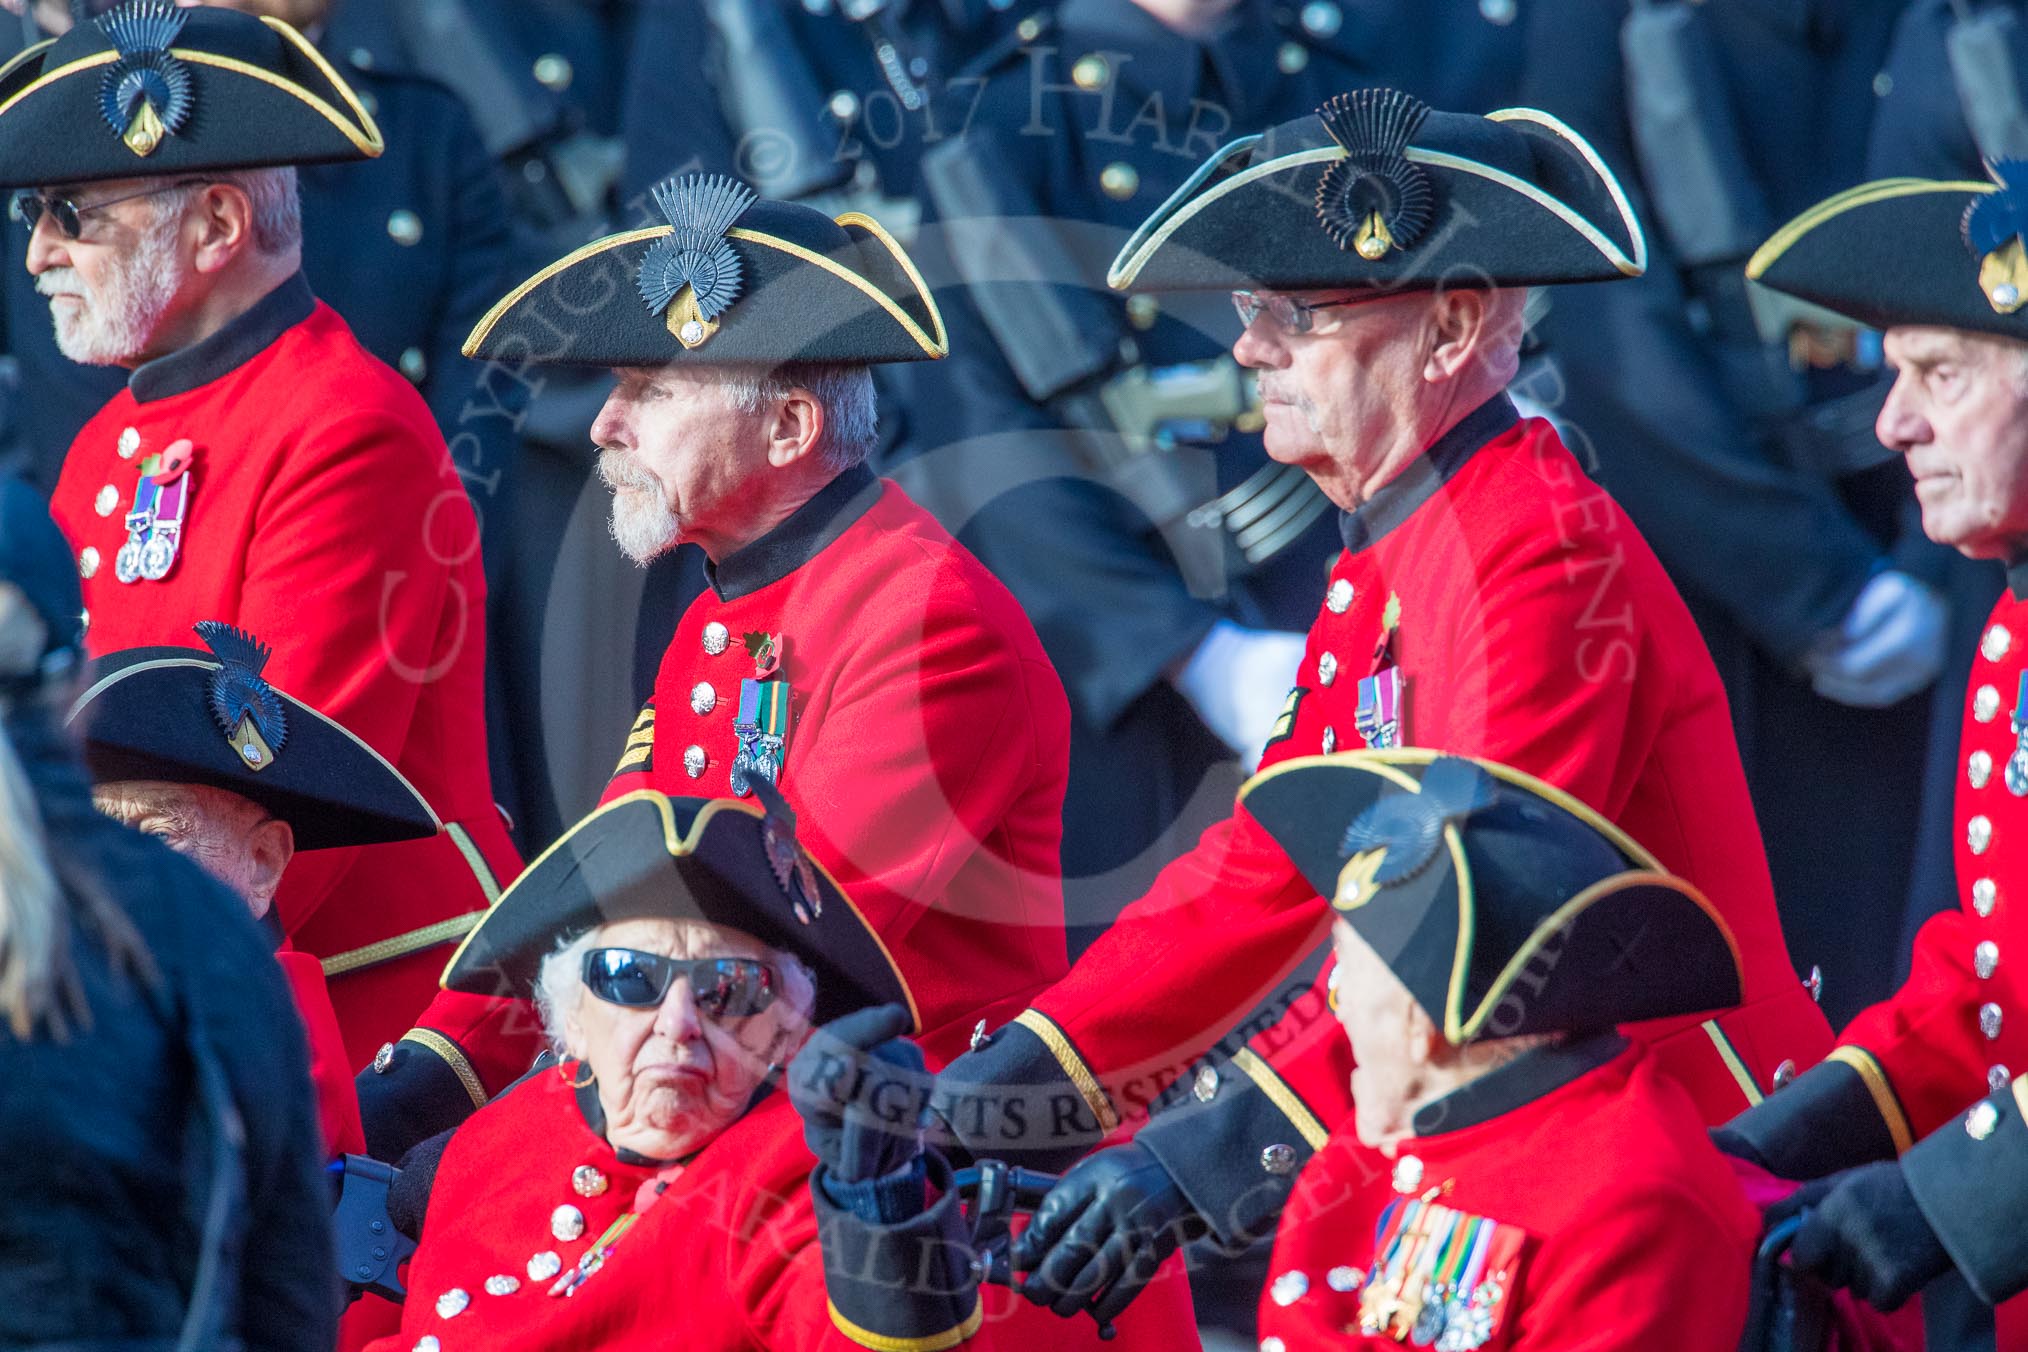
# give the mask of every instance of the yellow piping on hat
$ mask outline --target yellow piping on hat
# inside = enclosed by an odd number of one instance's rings
[[[887,230],[874,218],[862,212],[852,211],[835,216],[834,222],[842,227],[857,226],[867,230],[887,249],[903,269],[928,310],[935,328],[935,343],[944,355],[948,353],[948,337],[940,309],[913,260]]]
[[[438,982],[442,985],[467,948],[504,905],[547,860],[594,821],[625,806],[644,801],[653,805],[660,816],[664,848],[673,859],[693,855],[713,817],[722,813],[733,813],[758,819],[766,816],[761,806],[734,799],[711,799],[695,814],[687,832],[678,834],[669,797],[650,788],[627,793],[602,805],[576,823],[532,860],[494,903],[453,954]],[[921,1031],[922,1022],[917,1002],[906,978],[878,930],[868,922],[847,891],[821,862],[804,851],[804,857],[834,890],[878,948],[901,989],[910,1014],[912,1031]]]
[[[444,824],[431,805],[402,772],[375,749],[344,726],[278,686],[273,686],[276,691],[287,698],[296,711],[313,717],[353,743],[380,764],[427,815],[435,833],[443,832]],[[138,663],[109,674],[93,684],[75,701],[66,717],[66,724],[73,722],[90,703],[113,685],[144,672],[169,668],[190,667],[213,672],[223,669],[221,663],[202,657],[156,659]]]
[[[1151,257],[1184,223],[1222,197],[1268,175],[1310,164],[1341,159],[1346,152],[1336,144],[1298,152],[1251,166],[1218,184],[1202,196],[1181,207],[1140,245],[1131,256],[1117,259],[1109,270],[1107,280],[1112,289],[1123,290],[1130,286]]]
[[[1777,230],[1748,260],[1745,276],[1750,280],[1759,281],[1768,268],[1802,238],[1821,224],[1859,206],[1904,197],[1931,193],[1986,194],[1997,190],[1997,185],[1990,182],[1935,180],[1909,177],[1894,177],[1861,184],[1838,193],[1810,207]]]
[[[262,21],[275,31],[316,67],[338,92],[355,116],[357,124],[372,146],[369,155],[376,157],[384,150],[384,140],[371,113],[348,83],[315,46],[291,25],[279,19],[263,15]],[[306,96],[315,97],[304,90]]]
[[[479,348],[495,326],[517,304],[541,284],[585,259],[626,244],[673,235],[673,226],[663,225],[624,232],[599,238],[577,248],[539,270],[514,288],[483,315],[461,346],[462,355],[471,358],[477,357]]]
[[[49,38],[28,46],[0,66],[0,82],[4,82],[7,77],[24,64],[45,52],[56,42],[56,38]]]
[[[120,58],[116,51],[107,51],[70,62],[53,70],[47,71],[0,104],[0,117],[4,115],[26,97],[76,72],[112,64]]]
[[[1560,119],[1542,110],[1525,107],[1514,107],[1492,111],[1485,115],[1488,120],[1497,122],[1520,121],[1542,126],[1570,144],[1581,156],[1605,185],[1627,230],[1634,249],[1632,261],[1642,274],[1646,271],[1648,252],[1644,231],[1619,181],[1588,140]]]
[[[1134,230],[1108,269],[1107,284],[1114,289],[1123,290],[1131,283],[1132,274],[1122,272],[1123,266],[1169,213],[1179,208],[1212,173],[1239,154],[1250,149],[1264,138],[1257,133],[1230,142],[1207,159]]]
[[[947,347],[931,338],[895,301],[863,277],[833,260],[790,241],[768,234],[739,227],[727,230],[727,237],[771,247],[835,275],[873,300],[898,323],[932,359],[947,355]],[[941,335],[941,315],[932,307]]]

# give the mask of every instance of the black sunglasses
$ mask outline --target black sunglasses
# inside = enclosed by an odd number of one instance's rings
[[[163,195],[190,187],[206,185],[211,180],[190,179],[100,201],[81,204],[69,199],[33,189],[18,190],[12,197],[11,213],[26,223],[32,233],[45,213],[50,216],[60,234],[68,240],[77,241],[81,236],[83,216],[125,202]]]
[[[771,965],[756,959],[731,957],[680,959],[624,948],[597,948],[585,953],[582,970],[584,983],[591,993],[605,1002],[626,1007],[647,1008],[659,1005],[678,976],[687,976],[699,1012],[712,1019],[745,1017],[761,1013],[773,1003],[778,991],[777,975]]]

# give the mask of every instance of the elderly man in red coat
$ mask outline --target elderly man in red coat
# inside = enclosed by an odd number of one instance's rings
[[[519,865],[489,791],[483,706],[483,590],[475,518],[429,411],[408,382],[370,356],[302,278],[294,164],[377,156],[380,136],[361,101],[287,24],[226,10],[139,0],[27,53],[0,76],[0,183],[34,185],[15,200],[33,227],[26,263],[49,302],[60,345],[73,360],[128,368],[129,384],[77,436],[53,496],[53,513],[77,555],[93,652],[186,642],[193,622],[215,619],[279,641],[267,677],[346,727],[409,778],[447,828],[433,839],[321,852],[295,863],[275,899],[276,914],[294,946],[322,960],[352,1066],[361,1067],[416,1021],[448,950]],[[404,1042],[451,1092],[474,1104],[527,1068],[535,1031],[472,1038],[497,1007],[466,996]],[[489,1052],[475,1062],[461,1046],[479,1039]]]
[[[1793,1251],[1794,1262],[1891,1310],[1920,1289],[1927,1345],[1935,1350],[2028,1346],[2028,1241],[2019,1220],[2028,1198],[2028,1016],[2021,961],[2028,946],[2028,486],[2028,245],[2028,164],[1996,164],[1994,182],[1895,179],[1860,185],[1821,203],[1776,233],[1748,265],[1750,278],[1885,331],[1884,353],[1898,375],[1876,423],[1881,442],[1907,459],[1927,535],[1971,557],[2003,560],[2009,584],[1984,630],[1965,696],[1955,814],[1960,908],[1931,918],[1918,933],[1907,983],[1848,1024],[1827,1061],[1719,1134],[1722,1145],[1786,1178],[1811,1180],[1789,1207],[1808,1211]]]
[[[1714,1021],[1677,1016],[1632,1030],[1713,1122],[1723,1121],[1829,1049],[1829,1030],[1790,962],[1720,683],[1685,606],[1638,532],[1546,422],[1520,417],[1503,390],[1517,368],[1523,287],[1637,275],[1646,250],[1624,195],[1589,145],[1548,115],[1522,108],[1481,117],[1436,112],[1393,90],[1364,90],[1225,150],[1130,238],[1112,270],[1118,288],[1231,290],[1246,325],[1234,355],[1260,374],[1269,455],[1304,468],[1341,509],[1345,549],[1326,580],[1302,665],[1263,762],[1363,747],[1466,754],[1516,766],[1612,821],[1712,900],[1739,941],[1744,974],[1740,1005]],[[1206,1226],[1223,1241],[1244,1242],[1271,1228],[1299,1165],[1349,1111],[1350,1056],[1327,1015],[1322,981],[1269,999],[1324,936],[1328,907],[1241,803],[1030,1008],[939,1077],[949,1127],[966,1149],[1056,1162],[1093,1143],[1236,1024],[1252,1044],[1184,1076],[1189,1092],[1136,1136],[1081,1163],[1054,1193],[1016,1249],[1033,1293],[1067,1312],[1099,1293],[1101,1314],[1120,1309],[1182,1233]],[[1032,1111],[1035,1099],[1079,1093],[1086,1111],[1070,1119]]]

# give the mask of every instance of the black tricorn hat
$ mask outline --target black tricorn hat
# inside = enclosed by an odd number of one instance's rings
[[[241,795],[291,824],[298,850],[376,844],[434,836],[443,826],[428,803],[393,765],[343,726],[271,685],[260,673],[271,651],[252,636],[219,622],[205,621],[194,626],[207,649],[161,646],[132,648],[105,655],[92,666],[88,687],[70,710],[68,722],[82,727],[88,764],[96,782],[151,780],[214,786]]]
[[[1549,113],[1518,107],[1481,116],[1440,112],[1395,89],[1369,88],[1333,97],[1316,112],[1231,143],[1210,157],[1130,238],[1108,271],[1108,283],[1118,290],[1325,289],[1369,287],[1378,295],[1460,285],[1512,287],[1637,277],[1647,265],[1645,237],[1617,180],[1589,144]]]
[[[286,23],[216,7],[183,8],[168,0],[134,0],[92,21],[81,23],[61,37],[29,47],[0,69],[0,185],[33,186],[140,177],[158,177],[377,157],[384,149],[380,132],[358,96],[312,45]]]
[[[1992,166],[1994,182],[1893,178],[1864,183],[1820,202],[1778,229],[1747,263],[1747,278],[1880,330],[1902,325],[1936,325],[2028,341],[2028,261],[2022,238],[2028,227],[2028,161],[2002,161]]]
[[[1317,890],[1383,959],[1453,1044],[1538,1033],[1595,1031],[1621,1024],[1732,1007],[1742,998],[1737,941],[1707,900],[1609,822],[1564,792],[1509,767],[1413,748],[1291,759],[1257,775],[1241,789],[1241,800]]]
[[[885,945],[833,879],[796,845],[793,815],[771,785],[756,784],[758,803],[732,799],[672,798],[652,790],[634,791],[603,805],[572,827],[524,870],[464,941],[442,975],[445,988],[482,994],[529,997],[542,960],[564,940],[604,923],[649,916],[700,920],[742,931],[807,963],[816,978],[816,1023],[871,1005],[893,1003],[908,1007],[914,1027],[921,1027],[915,1001]]]
[[[940,359],[948,349],[942,317],[918,271],[901,246],[873,219],[855,211],[833,218],[806,205],[758,198],[736,179],[691,175],[662,182],[652,192],[661,220],[655,225],[603,237],[577,249],[520,284],[483,316],[463,345],[466,357],[583,366],[747,365],[772,368],[792,361],[865,364]]]

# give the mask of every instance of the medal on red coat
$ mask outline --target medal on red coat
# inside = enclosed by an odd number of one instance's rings
[[[776,784],[783,761],[790,714],[790,688],[785,681],[750,679],[741,681],[739,712],[734,726],[739,746],[730,771],[730,784],[735,796],[749,796],[755,776]]]
[[[2018,797],[2028,797],[2028,670],[2020,674],[2016,705],[2011,717],[2011,727],[2017,739],[2017,746],[2005,765],[2003,778],[2009,792]]]
[[[179,553],[193,485],[191,464],[195,452],[189,439],[179,439],[158,455],[143,460],[132,507],[124,520],[129,538],[115,557],[115,575],[121,583],[131,584],[140,580],[161,581],[171,572]]]
[[[1440,1352],[1471,1352],[1490,1343],[1500,1330],[1517,1271],[1524,1237],[1520,1229],[1436,1204],[1430,1197],[1397,1199],[1381,1216],[1376,1235],[1376,1260],[1360,1293],[1360,1331],[1368,1337],[1383,1337]]]
[[[1367,749],[1393,748],[1401,745],[1401,699],[1405,682],[1399,667],[1392,659],[1392,643],[1398,629],[1402,607],[1398,594],[1390,593],[1382,618],[1382,632],[1370,659],[1367,676],[1358,681],[1355,725]]]

